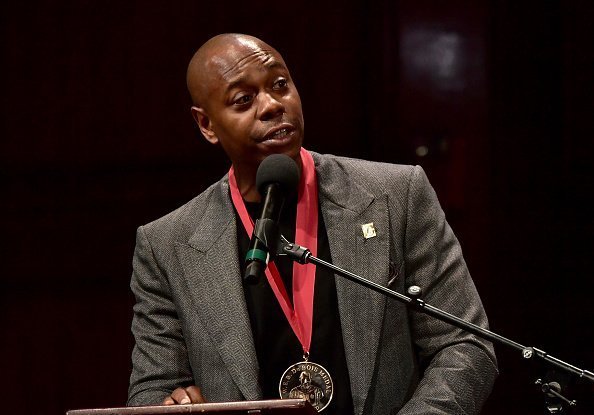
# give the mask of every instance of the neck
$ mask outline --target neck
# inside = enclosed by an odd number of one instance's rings
[[[241,167],[234,165],[235,176],[237,183],[238,188],[242,197],[244,201],[249,202],[260,202],[261,197],[256,186],[255,180],[257,169]]]
[[[261,196],[256,186],[256,180],[257,166],[254,169],[250,166],[241,166],[234,164],[234,170],[238,188],[244,201],[249,202],[261,202]],[[303,166],[300,156],[296,161],[301,175],[302,174]]]

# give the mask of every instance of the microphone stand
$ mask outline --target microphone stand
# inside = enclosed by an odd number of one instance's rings
[[[312,263],[356,283],[403,303],[409,308],[426,314],[492,342],[510,347],[518,351],[524,359],[529,360],[537,358],[557,368],[575,375],[594,384],[594,373],[577,367],[550,355],[544,351],[535,347],[526,346],[472,323],[466,321],[429,304],[421,299],[422,291],[419,286],[410,286],[407,290],[408,296],[399,293],[320,259],[312,255],[309,249],[290,242],[281,235],[280,240],[280,247],[277,251],[279,255],[284,255],[301,264]],[[574,400],[570,400],[561,395],[559,383],[553,382],[544,382],[539,378],[535,384],[540,385],[545,398],[552,397],[558,398],[559,404],[551,405],[547,403],[546,407],[549,414],[564,414],[564,404],[574,408],[578,403]]]

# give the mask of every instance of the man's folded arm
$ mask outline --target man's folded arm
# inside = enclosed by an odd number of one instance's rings
[[[412,397],[398,413],[402,415],[423,414],[478,414],[491,389],[497,373],[496,358],[491,344],[462,330],[423,314],[411,310],[411,326],[414,344],[418,354],[422,373],[421,380]],[[409,186],[405,243],[406,276],[408,285],[418,285],[423,291],[423,299],[429,304],[483,327],[488,327],[487,317],[462,255],[460,245],[448,224],[434,192],[421,168],[417,166],[412,173]]]

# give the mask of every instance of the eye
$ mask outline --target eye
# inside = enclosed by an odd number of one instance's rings
[[[233,101],[233,104],[236,105],[242,106],[248,104],[252,101],[253,98],[252,95],[246,94],[244,95],[240,95],[236,97]]]
[[[280,78],[274,82],[273,87],[274,89],[278,90],[287,87],[288,83],[288,81],[284,78]]]

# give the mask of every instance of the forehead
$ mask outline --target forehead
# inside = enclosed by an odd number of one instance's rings
[[[261,42],[250,39],[237,39],[236,41],[228,45],[223,49],[212,55],[208,66],[210,71],[214,75],[226,84],[234,82],[243,77],[248,70],[256,69],[263,71],[276,68],[286,69],[286,65],[280,54],[273,48]]]

